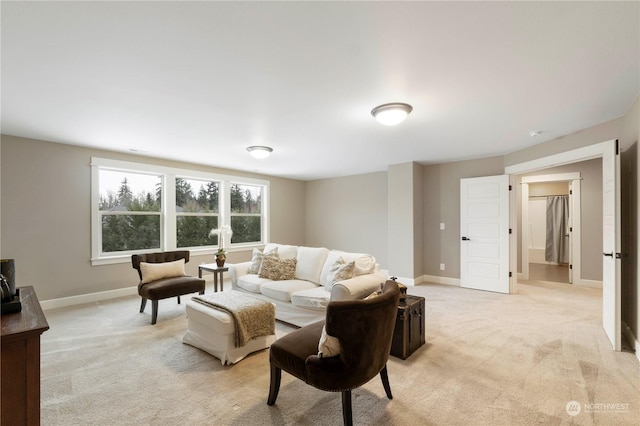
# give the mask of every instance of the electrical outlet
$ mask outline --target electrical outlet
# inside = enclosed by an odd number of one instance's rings
[[[445,270],[445,265],[444,263],[440,263],[440,270],[443,271]]]
[[[440,223],[440,230],[445,230],[445,223]]]

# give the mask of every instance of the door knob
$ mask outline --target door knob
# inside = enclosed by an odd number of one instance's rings
[[[613,257],[613,252],[609,253],[603,253],[603,255],[609,257]]]

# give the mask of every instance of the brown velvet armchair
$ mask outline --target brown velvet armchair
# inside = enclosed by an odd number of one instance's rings
[[[137,270],[140,280],[138,287],[138,292],[142,299],[141,302],[140,313],[144,312],[147,300],[152,300],[152,314],[151,325],[156,324],[158,311],[158,300],[176,296],[179,304],[181,295],[197,292],[204,295],[205,289],[205,280],[196,277],[188,276],[181,276],[161,279],[147,283],[142,283],[143,279],[140,262],[153,263],[157,263],[170,262],[182,259],[187,263],[189,260],[190,251],[169,251],[167,252],[161,252],[132,255],[132,267]]]
[[[274,405],[278,394],[281,380],[281,371],[284,370],[310,385],[322,390],[342,393],[343,420],[345,425],[352,425],[351,390],[365,384],[378,374],[380,374],[387,397],[392,400],[386,365],[390,353],[399,297],[399,290],[395,281],[386,281],[381,295],[367,300],[329,302],[326,314],[326,326],[327,334],[338,338],[341,346],[340,356],[318,358],[318,344],[325,320],[307,326],[286,335],[275,342],[270,349],[271,382],[267,405]]]

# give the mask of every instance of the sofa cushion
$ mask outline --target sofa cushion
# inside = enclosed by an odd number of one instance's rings
[[[297,249],[297,262],[295,275],[296,279],[306,280],[318,284],[320,280],[320,275],[327,256],[330,250],[323,248],[302,247],[302,246]]]
[[[165,278],[172,278],[185,276],[185,259],[180,259],[175,261],[170,262],[154,263],[140,262],[140,269],[142,278],[141,283],[148,283]]]
[[[262,262],[264,256],[278,256],[277,246],[270,251],[261,251],[256,248],[253,248],[252,257],[251,263],[247,272],[249,274],[257,274],[259,273]]]
[[[263,284],[271,282],[273,280],[261,278],[256,274],[248,274],[237,278],[237,283],[238,287],[249,292],[256,293],[260,294],[260,289]]]
[[[293,279],[295,280],[273,281],[263,284],[260,288],[260,292],[266,296],[276,300],[287,302],[291,302],[291,295],[296,292],[317,287],[315,284],[307,281]]]
[[[295,278],[296,263],[296,259],[281,259],[274,256],[264,256],[259,275],[260,278],[267,278],[273,280],[290,280]]]
[[[297,255],[297,251],[298,247],[296,246],[279,244],[275,243],[269,243],[264,247],[264,252],[268,252],[277,247],[278,256],[281,258],[290,259],[295,259]]]
[[[376,264],[375,259],[372,255],[366,254],[345,252],[338,250],[331,250],[327,257],[320,276],[319,285],[330,286],[331,282],[326,278],[331,268],[340,256],[344,259],[346,263],[353,261],[355,262],[355,268],[354,275],[357,276],[371,273],[375,271]]]
[[[314,288],[297,291],[291,294],[291,303],[295,306],[307,308],[321,309],[325,309],[329,302],[331,294],[324,286],[319,286]]]

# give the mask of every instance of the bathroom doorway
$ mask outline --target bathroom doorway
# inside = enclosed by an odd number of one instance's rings
[[[529,279],[539,281],[570,283],[571,279],[569,271],[570,260],[570,235],[569,224],[571,212],[569,199],[570,193],[569,182],[538,182],[529,184],[529,263]]]
[[[526,176],[521,177],[521,229],[522,279],[566,283],[573,284],[575,276],[580,276],[580,242],[581,236],[580,203],[581,192],[580,187],[581,177],[579,172]],[[564,213],[566,217],[562,220],[557,220],[559,204],[564,205]],[[550,211],[556,213],[549,219]]]

